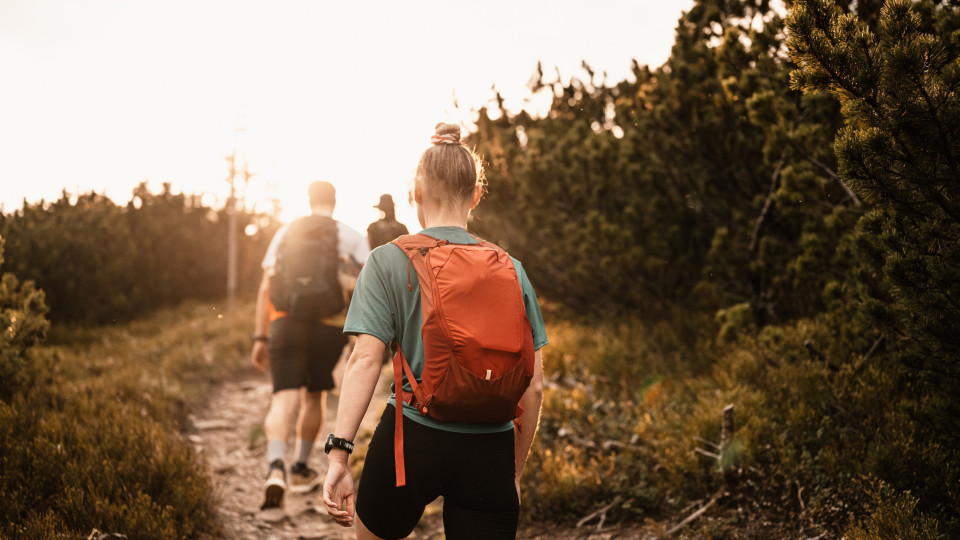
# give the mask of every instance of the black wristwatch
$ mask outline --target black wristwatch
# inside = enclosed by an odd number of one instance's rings
[[[354,443],[345,439],[336,437],[331,433],[329,433],[325,443],[324,452],[328,454],[334,447],[345,451],[349,454],[351,454],[354,448]]]

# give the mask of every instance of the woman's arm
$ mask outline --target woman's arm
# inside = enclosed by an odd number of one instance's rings
[[[534,373],[529,386],[520,401],[520,406],[523,410],[520,420],[520,429],[515,428],[515,480],[519,497],[519,481],[522,475],[529,451],[538,428],[542,403],[543,381],[543,374],[542,357],[539,349],[535,354],[535,360]]]
[[[353,441],[375,391],[382,367],[382,361],[385,345],[381,340],[369,334],[359,334],[354,348],[348,360],[340,390],[340,398],[334,432],[335,436]]]
[[[333,435],[351,441],[355,440],[361,422],[368,407],[380,375],[385,344],[376,337],[366,334],[360,334],[348,361],[341,386],[337,417]],[[353,479],[348,467],[348,454],[342,449],[332,449],[329,454],[327,474],[323,489],[323,499],[329,513],[340,525],[349,526],[353,523],[355,496],[355,489]]]

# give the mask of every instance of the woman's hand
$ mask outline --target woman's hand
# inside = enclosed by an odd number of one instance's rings
[[[335,458],[334,453],[341,453],[341,450],[332,450],[329,461],[328,469],[323,488],[323,501],[328,512],[339,525],[349,528],[353,523],[355,512],[355,492],[354,481],[347,465],[345,456],[339,459]]]

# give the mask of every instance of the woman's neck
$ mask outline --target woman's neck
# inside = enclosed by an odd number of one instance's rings
[[[429,217],[425,217],[424,224],[424,228],[443,227],[459,227],[465,229],[467,228],[467,218],[463,217],[462,219],[455,217],[446,218],[445,216],[437,216],[432,219]]]
[[[425,228],[451,226],[466,229],[469,215],[469,208],[452,208],[444,207],[438,204],[433,204],[427,203],[421,209],[423,218],[420,224]]]

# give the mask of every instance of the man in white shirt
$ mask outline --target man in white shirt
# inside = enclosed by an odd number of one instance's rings
[[[269,469],[265,486],[264,509],[281,506],[287,486],[287,474],[284,463],[291,426],[296,415],[296,443],[294,463],[290,470],[289,490],[294,493],[307,493],[319,484],[320,475],[306,464],[326,415],[327,390],[334,388],[332,371],[348,340],[342,333],[344,311],[360,266],[366,261],[368,249],[363,235],[331,217],[337,200],[335,189],[329,182],[312,182],[308,191],[312,213],[280,228],[272,240],[261,265],[264,270],[257,301],[251,362],[262,371],[270,370],[273,388],[269,411],[264,421]],[[295,287],[312,280],[300,276],[292,286],[288,275],[292,266],[301,267],[315,263],[318,268],[311,273],[327,292],[327,296],[314,294],[307,300],[299,300],[298,294],[310,296]]]

